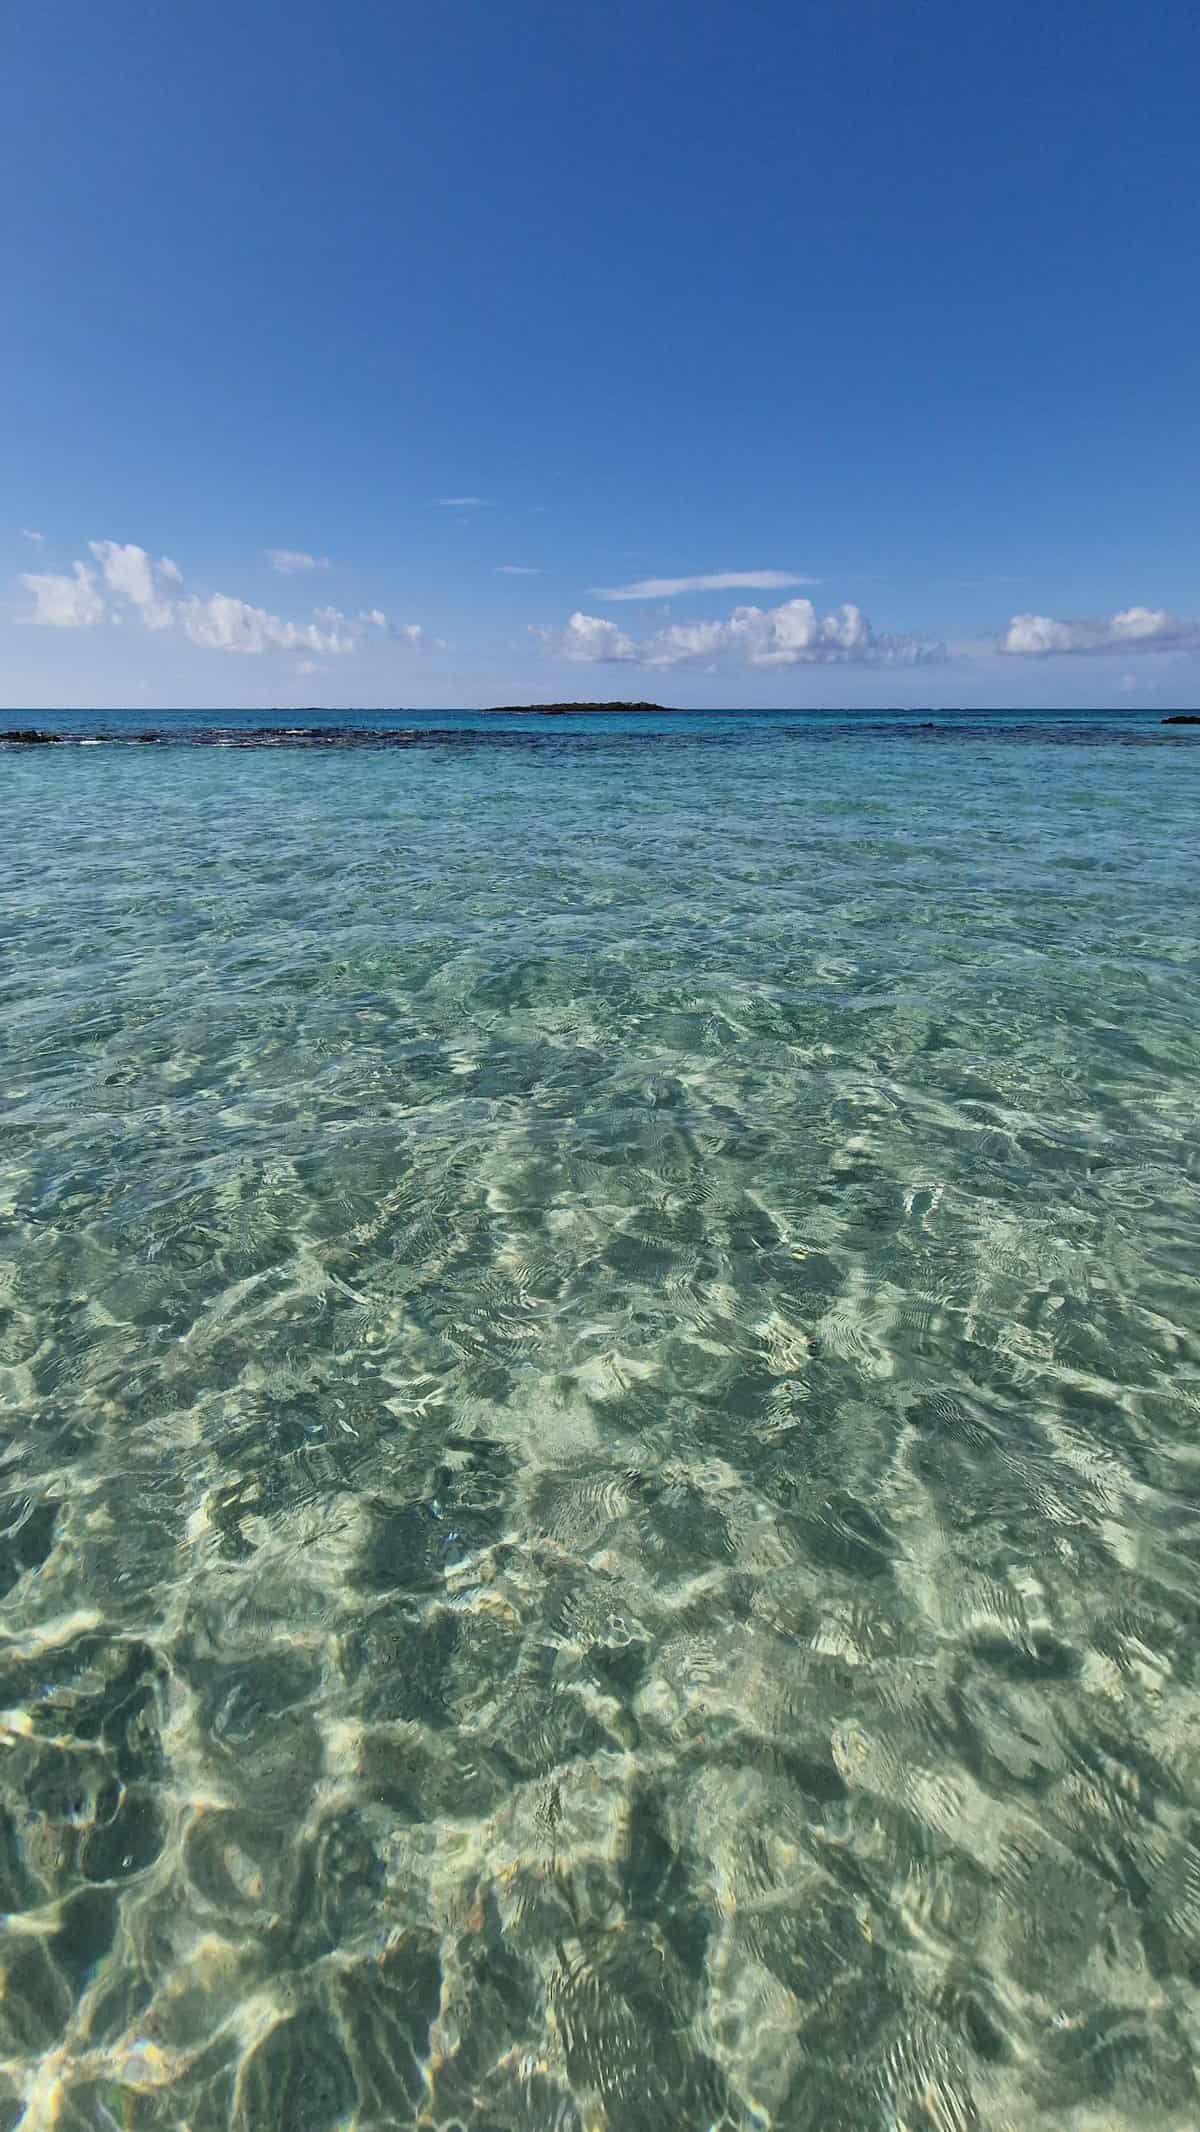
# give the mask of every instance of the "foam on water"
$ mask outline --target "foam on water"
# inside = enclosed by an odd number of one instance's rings
[[[796,740],[754,722],[654,740],[556,730],[547,747],[8,750],[0,770],[2,1490],[0,1505],[0,2125],[370,2132],[416,2124],[490,2132],[1181,2130],[1194,2123],[1200,1988],[1199,1405],[1195,743],[1021,733]]]

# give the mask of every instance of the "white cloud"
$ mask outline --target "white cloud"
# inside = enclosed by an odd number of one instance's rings
[[[666,598],[698,591],[769,590],[817,583],[817,579],[778,570],[750,570],[721,572],[673,578],[647,578],[621,586],[607,588],[591,587],[595,597],[612,600],[644,600]]]
[[[557,655],[574,661],[635,663],[650,667],[667,667],[729,655],[737,662],[764,669],[799,664],[909,664],[938,654],[941,648],[910,636],[875,635],[861,610],[849,603],[821,618],[808,598],[796,598],[770,610],[742,604],[726,619],[667,625],[640,641],[630,638],[613,621],[576,612],[563,629],[536,628],[533,633]]]
[[[446,496],[435,499],[441,507],[467,509],[488,508],[489,500],[477,495],[463,495],[461,496]]]
[[[541,574],[539,569],[531,566],[502,565],[497,567],[497,574],[516,576],[525,576]]]
[[[307,624],[289,621],[231,595],[215,594],[204,600],[194,595],[177,603],[175,617],[190,640],[202,648],[258,654],[268,650],[305,650],[334,653],[348,652],[354,648],[354,636],[342,632],[337,624],[323,631],[315,621]]]
[[[1181,622],[1164,611],[1152,611],[1138,605],[1119,612],[1112,617],[1110,628],[1115,639],[1120,642],[1161,640],[1165,637],[1177,636],[1181,631],[1193,631],[1196,625]]]
[[[393,622],[380,608],[360,611],[354,626],[382,631],[393,640],[421,650],[446,650],[445,640],[430,635],[421,624]],[[334,610],[324,610],[328,614],[333,614]]]
[[[560,656],[574,662],[611,662],[638,661],[641,656],[640,648],[612,622],[576,611],[563,629],[555,630],[534,625],[531,633]]]
[[[1000,649],[1007,653],[1028,656],[1178,648],[1200,645],[1200,623],[1175,616],[1166,611],[1133,606],[1106,618],[1065,621],[1031,613],[1013,615],[1001,640]]]
[[[276,573],[283,575],[299,574],[329,568],[328,557],[318,557],[303,551],[273,548],[265,551],[268,562]]]
[[[1069,651],[1081,648],[1077,640],[1077,626],[1030,613],[1012,616],[1001,645],[1003,652],[1032,655]]]
[[[145,625],[152,630],[170,627],[174,617],[173,600],[155,584],[156,568],[146,551],[136,544],[121,544],[110,541],[91,541],[89,545],[111,594],[117,599],[141,610]],[[165,572],[159,564],[159,571],[173,584],[181,583],[181,575],[175,565],[168,562]]]
[[[839,609],[825,617],[819,627],[822,644],[835,647],[849,654],[870,648],[872,640],[870,627],[860,609],[854,603],[844,603]]]
[[[847,660],[902,656],[901,647],[916,649],[915,639],[875,639],[868,621],[857,606],[849,602],[821,618],[808,598],[795,598],[770,611],[747,605],[736,609],[728,625],[729,636],[742,646],[747,663],[760,668],[801,663],[829,663]]]
[[[22,528],[22,537],[35,545],[44,544],[45,536],[42,532],[28,528]]]
[[[642,663],[654,666],[669,666],[694,660],[711,658],[726,648],[729,625],[718,621],[703,621],[690,624],[677,624],[664,627],[642,650]]]
[[[78,560],[72,567],[72,574],[21,574],[20,583],[33,595],[34,609],[25,619],[37,625],[62,628],[88,627],[101,622],[106,614],[106,605],[96,586],[96,573]]]
[[[170,558],[154,559],[139,545],[102,540],[88,543],[99,569],[76,561],[70,574],[22,574],[20,581],[35,602],[27,621],[51,627],[88,627],[107,620],[115,625],[136,618],[149,630],[177,629],[199,648],[255,654],[271,651],[342,654],[352,652],[371,629],[419,649],[442,649],[441,640],[430,638],[419,624],[394,625],[378,607],[349,618],[332,606],[315,610],[310,620],[287,619],[229,594],[184,594],[182,572]]]

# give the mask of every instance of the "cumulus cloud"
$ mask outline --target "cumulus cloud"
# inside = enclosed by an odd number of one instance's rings
[[[693,576],[648,578],[609,588],[591,587],[595,597],[611,600],[646,600],[672,597],[697,591],[770,590],[817,583],[817,579],[778,570],[721,571]]]
[[[315,610],[309,619],[287,619],[232,595],[184,593],[182,571],[168,556],[155,560],[138,544],[102,540],[88,543],[97,568],[77,560],[69,574],[23,574],[20,581],[33,598],[33,609],[24,619],[43,626],[65,628],[138,619],[151,631],[176,630],[199,648],[257,654],[272,651],[345,654],[353,651],[370,631],[379,631],[416,649],[444,648],[417,624],[396,624],[378,607],[350,617],[331,607]]]
[[[866,658],[876,648],[870,626],[858,607],[850,603],[821,618],[810,600],[798,597],[770,611],[748,606],[737,608],[728,626],[731,635],[743,647],[747,663],[760,667]]]
[[[299,574],[329,568],[329,558],[315,556],[304,551],[276,548],[265,550],[270,567],[278,574],[285,575]]]
[[[1107,618],[1064,621],[1028,612],[1011,617],[999,647],[1006,653],[1028,656],[1182,648],[1200,645],[1200,622],[1177,617],[1167,612],[1134,605]]]
[[[28,528],[22,528],[22,537],[35,545],[44,544],[45,536],[42,532]]]
[[[182,582],[177,566],[164,557],[156,567],[145,550],[135,544],[121,544],[110,541],[92,541],[89,545],[111,594],[119,601],[141,610],[144,623],[150,630],[170,627],[174,617],[173,596],[164,593],[157,579],[161,578],[174,587]]]
[[[726,656],[753,667],[769,668],[800,664],[911,664],[937,654],[941,648],[908,636],[876,635],[860,609],[849,603],[821,617],[809,599],[797,597],[770,610],[747,604],[736,607],[729,619],[670,624],[640,640],[630,638],[613,621],[576,612],[562,629],[536,628],[533,633],[559,656],[575,661],[621,661],[662,668]]]
[[[105,601],[97,589],[95,571],[77,561],[69,574],[22,574],[19,581],[33,597],[34,609],[25,619],[40,626],[64,628],[87,627],[103,621],[106,611]]]
[[[575,611],[563,629],[550,629],[535,625],[530,632],[560,656],[574,662],[635,662],[641,659],[641,648],[613,622]]]
[[[355,625],[363,629],[373,629],[383,632],[393,640],[417,649],[444,651],[447,647],[443,639],[433,636],[420,624],[395,622],[380,609],[361,610],[355,620]],[[321,610],[318,614],[333,615],[335,610]],[[337,617],[343,622],[345,617]]]
[[[203,648],[257,654],[270,650],[308,650],[316,652],[343,653],[353,650],[356,637],[335,625],[324,630],[316,623],[291,622],[233,596],[216,594],[204,599],[194,595],[177,603],[174,617],[192,643]]]
[[[669,666],[713,657],[726,649],[729,643],[728,631],[731,625],[718,621],[701,621],[689,624],[674,624],[663,628],[639,650],[642,663],[652,666]]]

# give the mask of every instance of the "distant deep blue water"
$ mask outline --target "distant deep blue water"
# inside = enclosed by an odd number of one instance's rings
[[[1196,2124],[1200,2019],[1200,733],[1141,714],[790,713],[497,721],[466,713],[159,714],[0,715],[86,737],[334,726],[343,745],[0,747],[0,2127],[512,2132],[1180,2132]]]
[[[582,713],[406,710],[78,711],[0,713],[0,732],[34,728],[76,741],[96,736],[134,741],[278,745],[335,744],[428,745],[480,742],[506,746],[511,735],[533,748],[635,737],[644,742],[774,744],[786,738],[819,740],[974,739],[991,743],[1100,745],[1131,744],[1187,745],[1189,729],[1164,727],[1162,712],[1134,708],[1077,712],[1054,710],[961,711],[952,709],[806,710],[751,711],[735,709],[720,711],[658,711],[651,713]]]

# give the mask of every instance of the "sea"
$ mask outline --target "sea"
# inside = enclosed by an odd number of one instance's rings
[[[0,2128],[4,2132],[1192,2132],[1200,2117],[1200,732],[1135,707],[1117,713],[795,712],[490,717],[472,713],[3,713],[0,727],[52,730],[59,745],[0,744]]]

